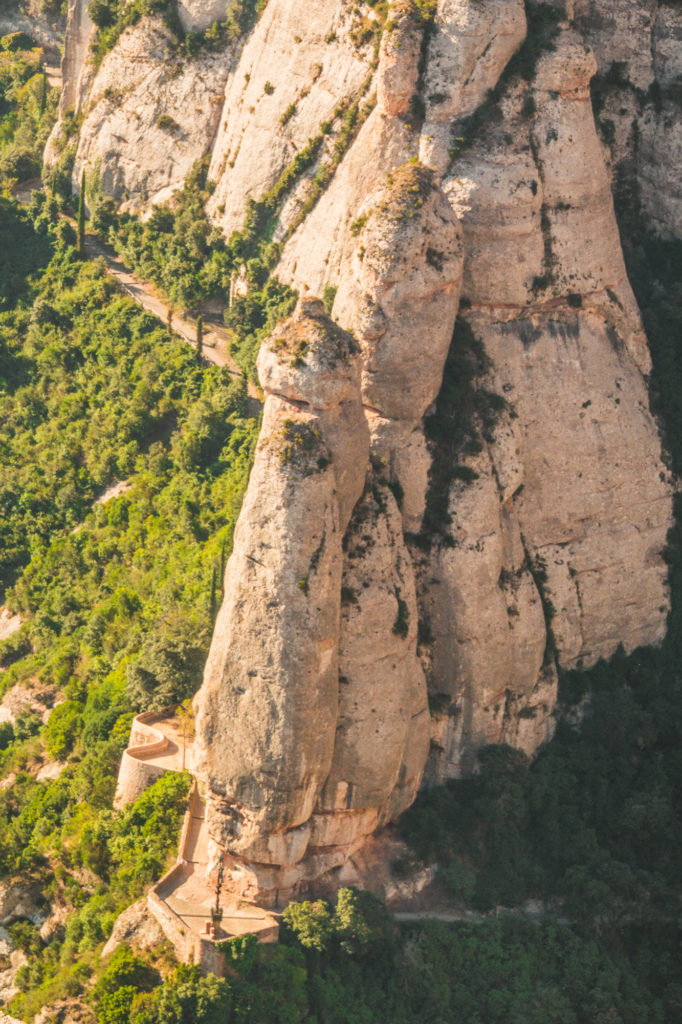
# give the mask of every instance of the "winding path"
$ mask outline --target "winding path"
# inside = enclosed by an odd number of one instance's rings
[[[140,279],[128,269],[114,250],[87,234],[85,241],[85,253],[92,258],[100,257],[104,259],[108,273],[116,279],[123,292],[167,326],[170,308],[168,300],[151,284]],[[242,371],[229,354],[230,333],[214,317],[206,316],[204,322],[202,356],[206,361],[218,366],[225,367],[234,378],[242,378]],[[171,331],[196,349],[197,319],[188,314],[173,312]],[[247,391],[251,404],[250,413],[257,415],[262,405],[262,392],[251,382],[247,380]]]
[[[141,307],[168,327],[170,300],[149,282],[142,280],[129,270],[114,249],[86,233],[84,250],[89,258],[103,258],[108,273],[116,279],[122,291]],[[204,316],[202,358],[207,362],[226,368],[235,379],[243,376],[241,369],[229,354],[230,333],[220,322],[219,316],[209,314]],[[180,314],[174,310],[170,330],[190,345],[196,349],[197,319],[188,313]],[[29,202],[33,193],[43,188],[39,178],[21,184],[14,189],[14,198],[24,205]],[[249,399],[249,414],[254,417],[259,416],[263,400],[262,391],[252,382],[247,380],[247,391]],[[63,214],[61,216],[75,227],[75,221]]]

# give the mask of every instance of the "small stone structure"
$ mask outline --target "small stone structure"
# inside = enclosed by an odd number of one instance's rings
[[[228,892],[220,897],[221,919],[215,922],[212,909],[215,898],[215,886],[212,881],[204,803],[196,779],[192,785],[180,838],[177,863],[150,889],[147,898],[149,910],[172,945],[180,961],[197,963],[204,972],[225,976],[225,957],[215,944],[238,935],[256,934],[260,942],[276,942],[280,931],[277,917],[258,906]],[[183,751],[184,740],[173,714],[146,712],[137,716],[132,723],[130,742],[122,757],[114,805],[118,810],[132,802],[150,785],[166,771],[192,770],[190,745]]]
[[[180,739],[171,717],[166,713],[146,712],[139,715],[133,720],[129,745],[123,753],[114,801],[114,808],[120,809],[137,799],[141,793],[167,770],[183,771],[180,747],[174,740]],[[164,722],[164,729],[157,727],[160,722]],[[169,732],[173,732],[173,737],[169,736]]]

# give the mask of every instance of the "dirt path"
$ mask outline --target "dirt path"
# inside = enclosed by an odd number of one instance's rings
[[[104,259],[109,274],[116,278],[123,292],[133,299],[136,303],[167,325],[169,316],[169,302],[151,283],[141,280],[127,268],[118,255],[108,246],[88,235],[85,241],[86,254],[91,258],[100,257]],[[202,356],[205,360],[218,366],[226,367],[231,375],[238,378],[242,376],[242,371],[228,353],[229,333],[224,327],[206,318],[204,322]],[[189,315],[173,312],[171,330],[187,343],[196,348],[197,319]],[[247,382],[247,390],[250,399],[262,407],[262,393],[252,382]]]
[[[92,236],[85,234],[85,254],[91,258],[101,257],[105,261],[107,272],[117,280],[122,291],[167,326],[169,318],[169,301],[152,283],[140,279],[128,269],[115,251]],[[230,333],[213,317],[205,316],[204,321],[202,358],[209,363],[226,368],[234,378],[242,378],[242,371],[229,354]],[[174,311],[170,330],[196,349],[197,319],[187,313],[183,314]],[[22,184],[14,190],[14,196],[18,202],[25,204],[29,202],[34,191],[43,187],[39,178]],[[249,414],[254,417],[258,416],[262,407],[263,397],[259,388],[248,380]],[[69,216],[64,218],[75,227],[75,223]]]

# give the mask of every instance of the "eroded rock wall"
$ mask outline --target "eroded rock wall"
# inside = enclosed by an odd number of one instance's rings
[[[224,20],[227,7],[227,0],[178,0],[177,7],[179,19],[185,31],[201,32],[215,23]]]
[[[181,187],[195,163],[209,151],[218,126],[224,85],[231,61],[231,52],[205,53],[198,60],[188,60],[179,55],[168,30],[159,18],[148,18],[124,31],[113,50],[104,59],[89,90],[87,109],[81,130],[73,173],[74,188],[78,189],[83,169],[91,177],[98,174],[104,194],[113,196],[122,208],[145,213],[151,205],[169,200],[176,189]]]
[[[310,838],[310,818],[332,763],[337,717],[339,677],[338,656],[343,534],[363,487],[370,442],[360,404],[358,345],[326,317],[321,301],[303,300],[296,314],[261,348],[258,370],[266,396],[261,436],[226,575],[226,596],[217,621],[202,688],[196,702],[198,743],[209,790],[207,817],[210,833],[220,846],[253,867],[254,878],[237,874],[234,881],[244,889],[287,889],[286,869],[302,859]]]
[[[88,0],[69,0],[62,64],[62,92],[60,100],[59,113],[61,118],[69,109],[78,114],[93,79],[88,65],[89,47],[94,35],[94,27],[88,14]]]
[[[208,175],[217,185],[208,207],[209,213],[227,236],[242,227],[249,199],[260,200],[277,181],[284,170],[310,140],[327,131],[330,149],[334,144],[334,123],[338,126],[346,108],[356,100],[371,69],[372,47],[352,40],[359,15],[339,0],[317,0],[315,4],[301,5],[285,0],[269,0],[261,19],[246,44],[239,61],[227,81],[221,119]],[[370,15],[372,10],[360,4]]]
[[[650,227],[665,238],[682,237],[682,185],[679,174],[671,173],[682,161],[682,11],[679,5],[661,0],[615,0],[607,5],[591,0],[572,0],[570,12],[578,29],[593,50],[598,63],[599,76],[595,83],[595,109],[606,156],[612,168],[615,188],[634,184]]]
[[[505,741],[532,753],[553,734],[558,672],[662,639],[669,604],[662,552],[671,518],[672,485],[647,397],[649,351],[624,265],[612,196],[625,170],[637,181],[644,206],[662,233],[679,234],[676,162],[679,27],[675,8],[648,0],[608,5],[579,0],[542,9],[518,0],[439,0],[432,23],[408,0],[393,3],[381,35],[374,8],[328,0],[304,9],[289,0],[271,0],[242,50],[173,65],[164,28],[148,19],[124,34],[97,74],[75,167],[100,166],[105,189],[136,209],[166,198],[197,157],[211,150],[211,218],[227,235],[243,226],[250,205],[287,184],[268,211],[268,238],[282,245],[277,273],[304,296],[297,312],[263,346],[257,366],[266,397],[262,433],[226,576],[225,597],[197,702],[198,744],[214,858],[224,857],[235,889],[275,902],[344,866],[371,832],[409,805],[424,777],[437,781],[474,768],[482,744]],[[337,289],[331,319],[313,297],[328,286]]]
[[[492,436],[481,437],[480,449],[460,459],[473,481],[453,483],[449,498],[451,525],[422,568],[423,602],[430,637],[430,683],[439,707],[430,771],[436,779],[471,768],[476,749],[484,742],[508,742],[532,752],[551,734],[556,692],[556,668],[584,667],[611,655],[620,642],[628,650],[663,638],[668,602],[665,566],[661,557],[670,520],[671,481],[661,458],[658,429],[649,411],[646,383],[650,365],[645,339],[624,266],[607,174],[592,115],[588,85],[597,65],[583,41],[566,25],[537,65],[531,82],[512,84],[467,149],[449,163],[443,186],[454,209],[460,212],[465,251],[463,324],[483,346],[490,366],[480,385],[503,401]]]

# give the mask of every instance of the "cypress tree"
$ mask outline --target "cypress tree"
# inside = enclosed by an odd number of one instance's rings
[[[217,585],[218,581],[217,577],[218,577],[216,566],[214,565],[212,573],[210,597],[210,612],[211,624],[214,623],[217,610],[217,593],[218,587]]]
[[[41,81],[40,91],[38,101],[39,115],[41,120],[45,112],[47,101],[47,76],[43,74]]]
[[[81,256],[84,254],[85,217],[85,190],[86,182],[85,171],[83,171],[81,181],[78,209],[78,222],[77,226],[78,234],[78,251]]]
[[[196,329],[196,338],[197,356],[197,360],[201,362],[203,345],[203,319],[201,315],[197,316]]]

